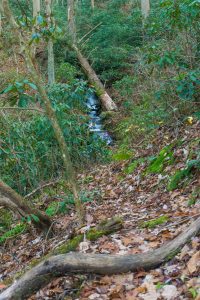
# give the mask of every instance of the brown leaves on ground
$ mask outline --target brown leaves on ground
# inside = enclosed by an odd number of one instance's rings
[[[190,184],[170,192],[166,189],[167,175],[175,169],[181,167],[187,159],[189,142],[199,136],[199,122],[186,129],[182,129],[183,144],[173,150],[177,159],[177,164],[168,166],[165,175],[155,174],[143,175],[148,163],[141,163],[133,173],[127,174],[123,171],[129,162],[112,163],[105,166],[101,166],[78,176],[82,190],[87,190],[93,196],[93,201],[86,204],[87,216],[87,226],[93,226],[103,219],[118,215],[123,218],[124,225],[122,230],[109,236],[104,236],[95,241],[91,242],[84,240],[77,250],[86,253],[103,253],[120,255],[142,253],[153,250],[175,237],[189,225],[193,218],[199,215],[200,202],[198,198],[193,205],[188,206],[188,200],[192,198],[200,186],[199,173],[194,176]],[[132,273],[109,276],[86,276],[81,275],[63,277],[52,281],[49,285],[30,298],[36,300],[46,299],[109,300],[129,300],[140,299],[147,300],[164,299],[168,300],[189,299],[200,299],[200,281],[199,277],[200,265],[200,237],[194,237],[192,241],[183,247],[178,255],[160,268],[146,272],[142,270]],[[34,230],[14,240],[9,240],[1,250],[0,279],[9,278],[22,269],[33,259],[41,257],[69,238],[70,232],[74,230],[72,224],[75,224],[74,210],[68,215],[63,216],[59,215],[54,221],[55,235],[49,238],[44,235],[38,236]],[[135,153],[135,157],[148,156],[158,153],[158,145],[160,149],[165,145],[160,145],[160,141],[166,141],[162,136],[167,134],[163,131],[158,133],[153,146],[146,149],[140,149]],[[158,218],[163,215],[168,217],[168,221],[153,228],[143,228],[142,224],[146,221]],[[5,288],[4,284],[0,284],[0,289]],[[171,132],[167,132],[168,138]],[[83,233],[86,228],[82,228]]]

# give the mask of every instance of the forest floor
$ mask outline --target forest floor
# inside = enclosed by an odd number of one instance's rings
[[[145,148],[139,147],[135,150],[134,160],[151,157],[157,153],[167,144],[177,141],[177,137],[182,140],[182,144],[174,144],[173,155],[176,163],[165,165],[164,171],[156,173],[146,172],[148,163],[145,159],[141,160],[132,172],[128,169],[131,161],[118,161],[105,165],[94,167],[83,174],[79,174],[79,179],[81,190],[85,190],[92,195],[93,201],[86,203],[88,226],[94,226],[104,219],[119,215],[123,220],[123,228],[119,231],[108,236],[104,236],[92,242],[87,241],[87,253],[103,253],[119,255],[142,253],[159,247],[176,236],[187,228],[192,221],[200,215],[200,177],[198,171],[194,171],[193,175],[186,179],[174,190],[168,191],[166,187],[169,180],[169,175],[185,167],[188,158],[193,159],[199,150],[199,143],[200,121],[192,124],[184,124],[178,133],[168,129],[158,130],[154,141]],[[179,254],[163,265],[153,270],[147,271],[142,270],[110,276],[88,275],[81,274],[57,278],[29,299],[73,299],[88,300],[124,299],[128,300],[141,299],[145,300],[168,299],[200,299],[200,236],[193,238],[191,242],[185,245]],[[74,211],[71,207],[68,213],[54,216],[54,235],[49,238],[43,234],[39,235],[33,230],[24,233],[18,237],[6,241],[1,251],[0,279],[5,283],[0,284],[0,290],[6,287],[5,279],[13,278],[16,273],[24,269],[33,259],[43,257],[59,244],[67,239],[69,229],[75,221]],[[60,197],[43,193],[43,201],[46,205],[51,201],[57,201]],[[150,220],[157,220],[152,223],[144,223]],[[83,251],[80,246],[76,251]]]

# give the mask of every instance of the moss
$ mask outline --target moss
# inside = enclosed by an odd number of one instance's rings
[[[56,215],[59,210],[60,204],[59,202],[54,201],[50,203],[45,211],[46,214],[51,217],[52,216]]]
[[[7,239],[15,237],[22,233],[26,230],[27,226],[25,223],[22,223],[18,224],[12,229],[4,233],[0,238],[0,244],[1,244],[7,240]]]
[[[81,234],[76,236],[75,237],[66,243],[62,245],[55,249],[56,250],[52,253],[55,255],[59,254],[63,254],[67,253],[71,251],[75,251],[79,245],[83,240],[84,236],[85,235]],[[93,229],[91,229],[86,235],[86,239],[91,241],[95,241],[96,240],[100,237],[106,234],[106,232],[104,231],[100,231]]]
[[[168,261],[174,258],[180,251],[179,247],[178,249],[175,250],[169,253],[166,258],[165,261]]]
[[[64,254],[68,252],[76,250],[76,249],[78,246],[83,240],[83,234],[79,235],[78,235],[66,243],[62,245],[57,248],[53,252],[54,255],[60,254]]]
[[[142,158],[138,158],[140,159],[135,160],[124,169],[124,173],[126,174],[130,174],[134,172],[140,163],[144,162],[146,160]]]
[[[114,161],[118,161],[129,160],[133,155],[133,153],[129,150],[127,150],[123,149],[125,150],[120,150],[113,154],[112,158]]]
[[[161,150],[157,157],[154,158],[148,167],[146,171],[148,173],[161,173],[166,166],[172,164],[174,161],[173,153],[172,149],[174,146],[174,144],[170,144]]]
[[[104,235],[110,234],[110,233],[114,232],[120,228],[122,224],[122,222],[121,218],[117,217],[116,217],[109,220],[104,220],[95,228],[90,229],[86,234],[86,236],[87,240],[94,241],[98,239],[100,237]],[[72,251],[74,251],[83,240],[84,236],[84,234],[80,234],[78,235],[77,235],[73,238],[64,244],[60,246],[53,251],[53,254],[63,254]]]
[[[167,222],[168,220],[168,216],[162,216],[156,219],[151,219],[153,220],[143,222],[141,225],[142,228],[154,228],[158,225],[160,225]]]
[[[191,160],[187,163],[187,167],[185,169],[176,171],[176,173],[170,178],[167,189],[170,191],[177,189],[182,182],[185,178],[189,177],[193,170],[200,170],[200,160],[198,159],[196,160]]]
[[[180,170],[176,171],[176,172],[170,179],[168,184],[167,189],[170,191],[174,190],[178,188],[180,182],[183,181],[184,178],[188,176],[188,174],[189,174],[187,169],[182,169],[184,170]]]

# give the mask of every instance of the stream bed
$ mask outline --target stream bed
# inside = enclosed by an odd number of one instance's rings
[[[107,145],[111,145],[113,144],[113,140],[110,135],[103,127],[103,121],[100,115],[101,113],[101,107],[100,102],[98,98],[95,94],[96,93],[90,93],[87,98],[86,104],[88,109],[88,114],[90,118],[89,125],[89,130],[97,135],[103,140],[105,141]]]

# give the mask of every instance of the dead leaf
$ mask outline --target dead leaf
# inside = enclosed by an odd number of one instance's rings
[[[3,289],[7,287],[6,285],[1,283],[0,285],[0,289]]]
[[[172,285],[165,285],[162,289],[161,294],[164,298],[164,299],[168,300],[172,300],[176,298],[178,296],[178,292],[176,286]]]
[[[188,269],[190,273],[191,274],[195,272],[196,270],[197,272],[197,270],[200,265],[200,251],[199,251],[195,253],[191,258],[187,264]]]

